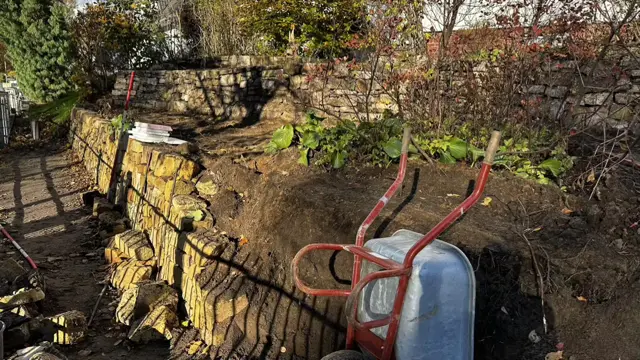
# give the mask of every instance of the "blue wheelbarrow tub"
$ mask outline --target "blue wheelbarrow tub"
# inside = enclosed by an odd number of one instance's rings
[[[471,264],[463,252],[453,245],[436,240],[418,254],[414,260],[412,273],[404,301],[398,333],[395,344],[396,360],[421,359],[472,360],[475,307],[475,278]],[[364,322],[384,318],[391,313],[399,281],[397,277],[375,281],[364,288],[358,302],[358,320]],[[387,238],[373,239],[366,242],[365,246],[383,257],[402,263],[409,249],[422,238],[422,234],[406,230],[401,230]],[[361,276],[380,270],[378,266],[367,261],[363,261]],[[385,338],[388,326],[371,329],[380,338]]]

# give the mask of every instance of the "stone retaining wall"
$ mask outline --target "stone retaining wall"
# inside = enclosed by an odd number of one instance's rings
[[[112,284],[122,290],[129,289],[137,283],[149,280],[153,273],[157,274],[157,280],[163,280],[180,291],[190,320],[196,328],[200,330],[202,339],[209,345],[219,346],[235,315],[245,310],[248,305],[247,294],[236,288],[212,280],[216,269],[220,270],[220,265],[213,258],[219,255],[234,243],[227,236],[214,227],[214,220],[204,200],[198,196],[201,191],[208,194],[216,191],[216,187],[208,176],[200,176],[200,166],[192,160],[175,152],[176,147],[146,144],[133,140],[129,140],[121,167],[123,178],[116,182],[118,195],[117,202],[121,203],[135,233],[128,237],[136,239],[135,244],[123,245],[125,240],[116,237],[105,251],[107,260],[114,263],[115,269],[112,278]],[[72,115],[70,138],[73,151],[91,174],[95,174],[95,181],[100,191],[106,194],[109,190],[112,171],[115,164],[117,145],[110,122],[87,110],[75,109]],[[139,251],[140,247],[147,247],[153,250],[153,259],[148,258],[149,252]]]
[[[320,63],[298,63],[294,59],[283,57],[231,56],[218,58],[213,64],[217,68],[198,70],[161,70],[137,72],[131,106],[183,114],[188,113],[213,115],[219,118],[253,120],[264,118],[290,120],[298,118],[308,110],[330,117],[360,119],[366,118],[366,103],[373,118],[380,117],[386,110],[397,111],[397,106],[381,85],[375,82],[370,84],[368,73],[354,70],[343,64],[335,67],[323,76],[318,76]],[[548,64],[544,79],[539,79],[532,85],[523,86],[519,94],[528,110],[543,111],[542,115],[555,119],[582,120],[593,122],[606,119],[615,123],[627,121],[640,93],[640,70],[635,70],[639,64],[625,65],[618,75],[612,75],[612,66],[604,66],[588,84],[582,84],[591,68],[586,67],[578,69],[572,62],[559,62],[554,64]],[[123,103],[127,90],[130,72],[122,70],[117,77],[113,94],[117,103]],[[450,73],[446,75],[453,91],[464,84],[458,80],[463,74]],[[486,64],[473,67],[473,72],[479,75],[488,70]],[[367,94],[371,84],[371,93]]]

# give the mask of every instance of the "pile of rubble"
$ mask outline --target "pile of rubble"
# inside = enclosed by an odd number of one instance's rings
[[[87,324],[85,315],[78,311],[71,311],[50,317],[44,317],[40,313],[38,304],[45,299],[45,293],[44,282],[35,269],[29,272],[13,259],[0,262],[0,320],[5,324],[4,341],[4,346],[7,351],[13,351],[21,348],[26,344],[42,342],[40,345],[20,350],[11,359],[65,359],[62,355],[54,349],[54,344],[67,345],[77,344],[84,338],[87,330]]]

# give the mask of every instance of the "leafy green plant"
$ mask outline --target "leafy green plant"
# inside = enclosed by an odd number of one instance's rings
[[[386,166],[399,157],[401,153],[401,142],[402,124],[399,119],[389,118],[378,122],[357,124],[353,121],[343,120],[333,127],[327,127],[323,125],[324,118],[319,117],[310,112],[303,123],[294,127],[290,125],[284,126],[274,132],[273,136],[265,151],[271,154],[286,148],[296,143],[300,151],[299,163],[308,167],[312,160],[315,165],[326,165],[336,169],[341,168],[350,160],[380,166]]]
[[[132,122],[128,121],[124,121],[123,115],[121,114],[111,119],[110,124],[112,127],[113,133],[120,133],[124,131],[129,131],[132,127]]]
[[[428,138],[418,137],[418,142],[421,148],[433,157],[439,157],[440,162],[447,164],[452,164],[461,161],[469,160],[473,163],[477,162],[480,158],[484,157],[484,150],[478,148],[459,138],[448,135],[441,138]]]
[[[551,152],[549,157],[540,160],[536,165],[535,158],[529,158],[522,156],[530,152],[528,141],[524,140],[515,144],[514,139],[505,139],[500,147],[494,165],[503,167],[512,172],[517,176],[537,181],[542,184],[546,184],[550,183],[552,179],[556,179],[562,176],[565,172],[573,167],[573,158],[567,155],[564,147],[558,146]]]

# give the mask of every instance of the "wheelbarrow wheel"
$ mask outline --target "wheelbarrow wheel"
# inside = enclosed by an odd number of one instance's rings
[[[337,351],[323,357],[321,360],[363,360],[365,359],[362,353],[356,351],[350,350],[340,350],[342,351]]]

